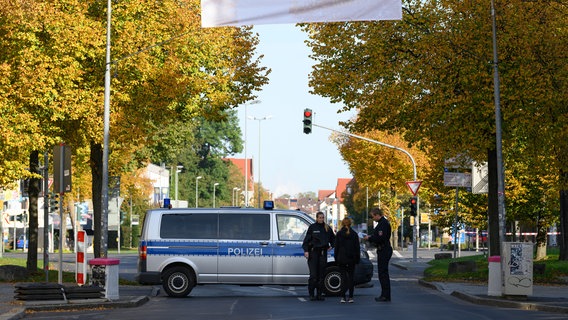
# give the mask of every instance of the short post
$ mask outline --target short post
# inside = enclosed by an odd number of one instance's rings
[[[86,236],[86,232],[83,230],[77,232],[77,241],[76,264],[76,281],[79,286],[85,285],[86,276],[85,278],[86,272],[85,254],[86,250],[85,242]]]
[[[488,266],[489,270],[488,279],[488,296],[502,296],[502,283],[501,260],[501,256],[490,256],[488,259]]]
[[[105,291],[105,298],[112,300],[119,300],[119,288],[118,284],[119,272],[119,259],[105,258],[96,258],[89,260],[89,264],[91,267],[91,284],[98,286],[103,287]]]

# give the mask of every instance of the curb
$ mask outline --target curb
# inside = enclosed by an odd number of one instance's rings
[[[418,282],[420,285],[434,290],[441,291],[443,291],[440,288],[433,283],[428,282],[423,280],[424,279],[419,279]]]
[[[25,309],[27,311],[41,311],[62,310],[79,309],[104,308],[116,308],[137,307],[149,301],[149,297],[145,296],[141,296],[135,297],[128,298],[124,300],[110,301],[102,301],[99,303],[93,303],[94,301],[89,302],[85,300],[73,302],[74,303],[60,303],[50,304],[34,305],[26,306]]]
[[[21,307],[19,308],[14,308],[9,311],[9,312],[1,314],[0,316],[0,320],[4,320],[19,319],[23,318],[26,309]]]
[[[105,309],[139,307],[151,299],[147,296],[140,296],[136,297],[131,297],[124,300],[110,301],[102,299],[96,299],[89,301],[83,300],[65,303],[61,303],[60,301],[48,303],[44,302],[32,303],[23,307],[15,308],[6,313],[0,315],[0,320],[22,319],[27,311],[42,311],[65,310],[74,310],[79,309],[83,310],[94,309]]]
[[[395,262],[391,262],[391,266],[392,264],[393,266],[403,270],[408,270],[408,267],[405,265]]]
[[[457,291],[453,291],[450,295],[457,298],[474,304],[498,307],[507,308],[511,308],[530,311],[540,311],[554,313],[568,314],[568,307],[550,305],[527,302],[522,302],[496,298],[490,298],[482,297]],[[444,291],[435,284],[420,279],[419,284],[425,287],[440,291]]]
[[[451,295],[460,299],[473,303],[481,305],[494,306],[506,308],[513,308],[522,310],[539,311],[555,313],[561,313],[568,314],[568,307],[556,306],[526,302],[521,302],[499,299],[494,299],[481,297],[460,292],[456,291],[451,293]]]

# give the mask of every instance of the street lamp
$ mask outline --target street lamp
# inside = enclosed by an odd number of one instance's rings
[[[202,178],[202,176],[197,176],[196,178],[196,182],[195,186],[196,184],[195,195],[195,207],[198,208],[198,180]]]
[[[165,164],[163,163],[162,162],[160,167],[159,174],[159,186],[158,203],[162,208],[163,204],[163,199],[164,201],[163,192],[163,183],[164,185],[163,177],[164,173],[166,170]]]
[[[241,190],[240,188],[236,187],[233,188],[232,199],[232,205],[235,206],[236,206],[236,200],[235,202],[236,193],[240,190]]]
[[[177,165],[175,173],[175,202],[176,208],[179,208],[178,197],[178,173],[180,173],[183,166],[181,165]]]
[[[270,115],[261,118],[253,117],[249,117],[249,119],[253,120],[257,120],[259,125],[258,128],[259,128],[258,151],[258,166],[257,171],[258,177],[257,181],[258,193],[258,207],[261,208],[261,189],[260,185],[261,185],[260,173],[261,165],[260,167],[261,151],[261,121],[264,120],[268,120],[273,117]]]
[[[248,207],[248,169],[247,148],[247,104],[257,104],[261,102],[260,100],[254,100],[248,103],[245,103],[244,110],[245,108],[245,115],[244,142],[244,147],[245,169],[245,173],[244,177],[245,183],[245,207]]]
[[[215,192],[216,191],[216,187],[217,185],[218,187],[219,183],[214,183],[213,186],[213,208],[217,207],[216,206],[215,199],[216,195]]]

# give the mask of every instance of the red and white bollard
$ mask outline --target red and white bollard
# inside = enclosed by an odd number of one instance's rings
[[[87,237],[85,231],[77,231],[77,241],[76,264],[76,281],[79,286],[85,285],[86,280],[86,276],[87,272],[85,255],[86,249],[85,241]]]

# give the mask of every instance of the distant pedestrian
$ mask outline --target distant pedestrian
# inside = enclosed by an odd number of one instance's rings
[[[390,241],[391,233],[391,227],[389,222],[386,218],[382,209],[374,208],[371,211],[372,218],[377,224],[371,236],[365,236],[365,240],[368,240],[376,245],[377,249],[378,271],[378,276],[381,287],[381,295],[375,298],[375,301],[380,302],[386,302],[391,301],[391,292],[389,271],[388,268],[393,251]]]
[[[309,273],[308,288],[310,301],[319,300],[324,300],[323,294],[325,269],[327,264],[327,251],[331,249],[334,245],[335,240],[335,236],[332,230],[324,221],[324,216],[323,212],[317,212],[316,217],[316,222],[310,225],[304,238],[302,247],[304,251],[304,255],[308,261]],[[313,295],[317,292],[317,295]]]
[[[360,244],[358,235],[351,227],[352,223],[351,219],[346,217],[342,221],[341,228],[337,233],[335,239],[334,257],[336,262],[340,269],[342,276],[341,295],[342,297],[340,302],[343,303],[348,302],[353,304],[354,288],[354,278],[355,266],[360,262]],[[347,291],[349,292],[349,296],[347,296]]]

